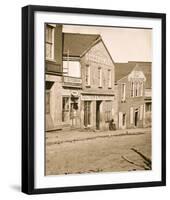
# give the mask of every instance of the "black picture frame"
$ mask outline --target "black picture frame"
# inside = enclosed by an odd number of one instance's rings
[[[131,188],[148,187],[159,186],[166,186],[166,14],[160,13],[138,12],[125,11],[109,10],[87,9],[81,8],[74,8],[46,6],[33,5],[29,5],[22,8],[22,192],[29,194],[59,193],[64,192],[88,191],[95,190],[105,190],[112,189]],[[162,80],[162,87],[161,85],[162,93],[162,114],[162,118],[161,127],[162,131],[161,154],[162,158],[161,163],[162,168],[161,175],[161,181],[141,182],[116,184],[90,185],[83,186],[61,187],[46,188],[36,189],[34,186],[34,182],[35,178],[34,173],[34,127],[35,127],[34,116],[35,112],[34,111],[35,107],[34,100],[35,96],[34,63],[34,19],[36,11],[56,12],[63,13],[73,13],[90,14],[94,15],[99,14],[105,16],[122,16],[133,17],[146,18],[161,19],[162,26],[161,29],[162,36],[161,47],[161,60],[162,64],[161,68],[162,72],[161,76]]]

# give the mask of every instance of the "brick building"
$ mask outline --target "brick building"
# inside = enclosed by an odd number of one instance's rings
[[[145,75],[146,79],[145,85],[144,98],[144,127],[151,127],[152,121],[152,82],[151,78],[152,80],[151,73],[151,64],[150,62],[146,62],[144,63],[140,63],[140,66]]]
[[[129,62],[127,63],[115,63],[115,87],[116,91],[117,111],[117,127],[121,129],[132,128],[143,127],[152,125],[151,124],[151,63],[145,62]]]
[[[45,67],[46,69],[45,73],[46,83],[46,130],[52,130],[68,128],[88,128],[104,130],[108,128],[108,124],[109,120],[115,117],[115,106],[116,104],[114,96],[115,95],[114,88],[114,63],[100,35],[79,34],[67,33],[62,33],[62,26],[58,25],[48,24],[46,27],[46,39],[45,43],[46,55]]]

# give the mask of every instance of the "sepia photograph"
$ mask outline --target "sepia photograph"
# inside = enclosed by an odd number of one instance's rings
[[[128,172],[140,170],[152,170],[152,100],[152,29],[148,28],[138,28],[78,25],[74,25],[47,23],[45,25],[45,93],[45,176],[90,173],[119,172],[125,171]]]
[[[22,191],[27,194],[38,194],[70,192],[130,188],[166,186],[166,14],[145,12],[77,8],[29,5],[22,8]]]

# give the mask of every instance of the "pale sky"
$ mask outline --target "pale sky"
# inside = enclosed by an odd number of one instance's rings
[[[143,29],[127,28],[105,27],[83,26],[64,25],[63,28],[63,32],[77,33],[92,34],[100,34],[104,42],[112,57],[115,62],[119,62],[138,61],[152,61],[152,30],[150,29]]]

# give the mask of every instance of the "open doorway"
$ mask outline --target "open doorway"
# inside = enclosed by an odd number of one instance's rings
[[[99,130],[100,128],[100,106],[102,101],[96,101],[96,129]]]
[[[138,123],[138,111],[139,110],[135,111],[135,120],[134,118],[135,122],[135,126],[137,127]]]

